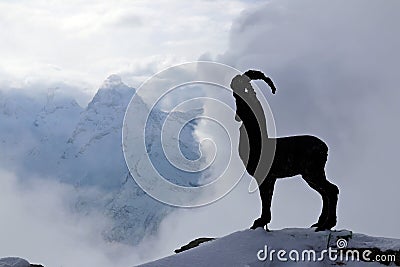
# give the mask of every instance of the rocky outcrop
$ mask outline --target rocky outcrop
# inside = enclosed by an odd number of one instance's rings
[[[30,264],[27,260],[17,257],[7,257],[5,258],[0,258],[0,267],[44,267],[43,265],[37,264]]]
[[[207,237],[203,238],[198,238],[192,241],[178,249],[177,249],[173,252],[178,253],[179,253],[190,249],[199,246],[200,244],[216,239],[214,238],[210,238]]]

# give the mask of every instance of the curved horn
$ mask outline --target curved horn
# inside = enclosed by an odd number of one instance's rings
[[[262,72],[257,70],[249,70],[244,73],[250,80],[262,80],[268,84],[268,85],[271,89],[273,94],[275,94],[276,90],[276,88],[272,80],[268,77]]]

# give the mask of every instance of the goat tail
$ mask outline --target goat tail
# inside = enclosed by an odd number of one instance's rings
[[[262,72],[257,70],[249,70],[244,73],[245,77],[246,76],[251,80],[262,80],[268,84],[268,85],[271,89],[273,94],[275,94],[276,90],[276,88],[272,80],[268,77]]]

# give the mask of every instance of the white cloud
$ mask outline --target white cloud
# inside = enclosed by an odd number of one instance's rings
[[[72,187],[47,180],[35,179],[31,182],[21,184],[13,174],[1,171],[0,176],[2,183],[0,191],[1,198],[0,211],[2,219],[0,223],[0,234],[2,238],[0,245],[1,257],[13,255],[23,257],[34,263],[40,263],[48,266],[130,266],[140,261],[140,255],[136,254],[134,248],[116,243],[107,243],[102,239],[101,232],[104,226],[108,223],[104,216],[92,213],[89,217],[72,213],[69,206],[76,196],[76,193]]]
[[[129,246],[114,242],[108,242],[103,240],[101,233],[110,222],[103,215],[92,212],[87,215],[80,213],[72,212],[71,207],[76,201],[77,193],[72,186],[53,181],[49,179],[43,180],[36,177],[25,178],[23,183],[12,173],[1,170],[0,175],[2,183],[0,190],[1,199],[0,206],[0,212],[2,219],[0,223],[0,234],[2,238],[0,245],[1,257],[10,256],[18,256],[24,258],[33,263],[40,263],[46,266],[122,266],[131,266],[172,254],[174,249],[199,236],[222,236],[234,231],[246,228],[251,224],[253,218],[257,216],[257,208],[260,204],[256,194],[248,194],[247,189],[249,178],[248,176],[235,188],[233,192],[221,200],[205,207],[194,209],[178,209],[166,217],[156,235],[148,236],[137,246]],[[243,202],[255,205],[254,209],[242,209],[238,214],[238,210],[243,206]]]
[[[67,2],[51,2],[38,0],[36,1],[4,1],[0,3],[0,24],[2,39],[0,45],[1,69],[13,79],[23,79],[33,76],[62,79],[71,82],[85,82],[95,88],[111,73],[125,73],[128,79],[139,69],[144,69],[143,64],[150,64],[150,70],[144,74],[149,76],[167,64],[195,60],[206,51],[215,54],[224,51],[232,19],[246,6],[242,1],[203,1],[199,0],[190,2],[174,1],[123,1],[113,2],[76,0]]]

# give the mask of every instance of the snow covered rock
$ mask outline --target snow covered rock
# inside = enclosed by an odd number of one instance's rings
[[[1,258],[0,261],[0,267],[29,267],[31,266],[29,262],[21,258],[15,257],[8,257],[6,258]]]
[[[8,257],[4,258],[0,258],[0,267],[44,267],[43,265],[37,264],[31,264],[27,261],[24,259],[17,257]]]
[[[376,266],[393,265],[400,266],[400,240],[387,238],[373,237],[361,234],[356,234],[346,230],[316,232],[312,229],[286,229],[267,232],[259,227],[255,230],[246,230],[233,233],[227,236],[203,243],[198,246],[178,254],[145,264],[140,266],[173,266],[177,267],[190,266],[208,267],[213,266],[296,266]]]
[[[174,252],[176,253],[180,253],[187,250],[191,249],[198,246],[203,243],[208,242],[215,239],[216,238],[211,238],[206,237],[202,238],[198,238],[190,242],[186,245],[185,245],[180,248],[175,250]]]

